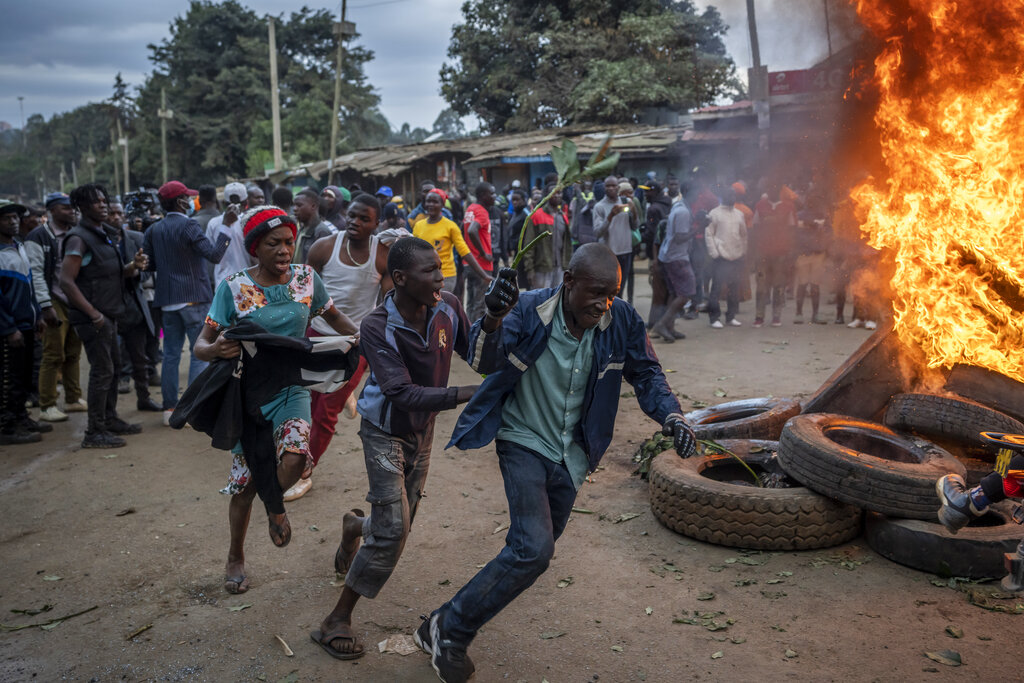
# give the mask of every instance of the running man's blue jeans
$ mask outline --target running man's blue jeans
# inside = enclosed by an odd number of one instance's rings
[[[565,464],[557,463],[515,443],[497,440],[496,447],[509,507],[510,525],[502,551],[482,569],[447,603],[440,608],[444,636],[467,647],[479,629],[529,587],[546,570],[553,555],[555,542],[564,530],[577,493]]]

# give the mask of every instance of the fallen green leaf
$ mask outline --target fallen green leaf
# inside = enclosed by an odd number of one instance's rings
[[[724,567],[720,566],[713,565],[708,567],[708,571],[716,573],[724,570]]]
[[[789,577],[793,576],[793,572],[789,571],[781,571],[776,573],[776,575],[782,577]]]
[[[931,660],[942,664],[948,666],[956,667],[961,666],[962,662],[961,656],[957,651],[949,650],[940,650],[942,651],[930,652],[925,652],[925,656]]]
[[[117,458],[119,454],[115,453],[109,453],[111,454],[106,454],[102,456],[105,459],[110,459]]]
[[[563,588],[573,584],[574,581],[572,576],[568,576],[558,581],[557,586],[559,588]]]
[[[948,625],[945,629],[945,632],[950,636],[957,639],[963,638],[965,632],[961,629],[952,625]]]
[[[720,388],[716,388],[713,394],[717,397],[726,397],[728,393],[724,390]]]
[[[730,639],[730,642],[734,644],[742,644],[746,642],[746,638],[742,637],[734,637]]]
[[[623,647],[619,645],[612,645],[610,649],[615,652],[623,652]]]
[[[63,577],[56,575],[45,575],[47,576],[43,576],[43,580],[46,581],[60,581],[64,578]]]
[[[738,587],[754,585],[758,583],[756,579],[740,579],[735,581],[734,582],[734,586]]]
[[[711,656],[712,659],[719,659],[723,657],[724,653],[721,651],[715,651]]]
[[[61,619],[59,620],[55,620],[49,623],[41,625],[40,628],[43,630],[49,631],[59,626],[64,621]]]
[[[445,579],[443,580],[438,582],[438,585],[442,586],[446,586],[451,584],[451,580],[449,579]]]
[[[582,514],[595,514],[592,510],[580,507],[572,507],[571,512]]]
[[[228,607],[228,611],[237,612],[244,610],[253,606],[251,603],[244,603],[242,604]]]
[[[791,649],[786,649],[784,654],[786,658],[790,658],[789,659],[797,657],[798,655],[796,652]]]
[[[545,640],[550,639],[554,639],[562,636],[566,634],[566,631],[553,630],[549,630],[541,633],[540,638]]]
[[[697,595],[696,599],[699,601],[709,601],[715,598],[715,592],[702,592]]]
[[[299,678],[297,670],[291,672],[287,675],[277,680],[276,683],[298,683]]]
[[[649,606],[644,609],[646,615],[651,615],[653,612],[653,608]]]
[[[319,528],[315,525],[310,525],[309,528],[309,530],[314,532],[319,531]]]

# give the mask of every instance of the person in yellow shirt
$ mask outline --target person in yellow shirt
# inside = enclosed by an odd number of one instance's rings
[[[450,292],[454,291],[457,278],[457,273],[453,253],[453,249],[464,259],[469,267],[481,278],[489,282],[492,276],[485,271],[471,254],[460,229],[453,221],[443,216],[442,211],[447,198],[443,190],[433,189],[428,192],[423,202],[426,216],[419,219],[413,227],[413,235],[432,243],[440,258],[442,274],[444,278],[444,289]]]

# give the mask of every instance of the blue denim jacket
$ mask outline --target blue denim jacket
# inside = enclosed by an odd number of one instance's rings
[[[588,455],[590,472],[595,469],[611,441],[623,378],[633,386],[641,409],[660,425],[670,414],[681,413],[680,405],[669,385],[647,336],[644,322],[632,306],[616,297],[611,308],[601,319],[594,336],[594,360],[586,389],[581,420],[575,427],[573,437]],[[483,447],[493,440],[501,424],[501,407],[522,375],[546,349],[556,306],[560,302],[559,289],[536,290],[522,293],[517,304],[494,333],[488,334],[481,331],[481,321],[475,322],[470,332],[468,361],[475,371],[488,375],[460,415],[448,446],[469,449]]]

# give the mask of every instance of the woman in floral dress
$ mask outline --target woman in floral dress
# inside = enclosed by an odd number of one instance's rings
[[[351,335],[357,332],[356,325],[336,309],[317,273],[305,264],[292,264],[297,228],[293,219],[277,207],[259,206],[242,216],[245,247],[257,260],[257,265],[227,277],[218,286],[203,330],[195,346],[195,356],[203,360],[237,357],[241,352],[239,343],[225,338],[223,332],[247,317],[273,334],[303,338],[310,318],[320,315],[338,334]],[[271,422],[279,465],[277,475],[282,490],[286,490],[312,469],[308,441],[310,426],[310,394],[307,388],[292,386],[283,389],[261,408],[263,415]],[[224,586],[229,593],[243,593],[250,587],[244,565],[244,541],[256,492],[239,443],[233,450],[234,459],[228,484],[221,492],[232,495],[229,507],[230,544]],[[283,547],[290,541],[291,531],[286,514],[268,516],[270,535],[275,545]]]

